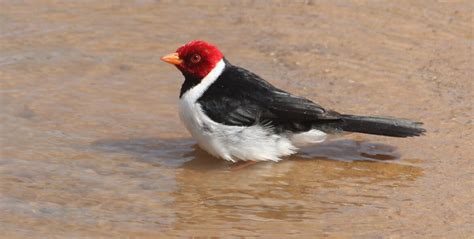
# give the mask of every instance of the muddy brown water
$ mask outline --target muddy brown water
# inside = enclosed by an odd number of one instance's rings
[[[288,2],[258,1],[211,1],[202,3],[145,0],[113,3],[103,1],[2,1],[0,10],[1,146],[0,173],[0,238],[179,237],[192,236],[294,238],[322,237],[397,238],[430,237],[469,238],[474,234],[473,186],[473,1],[467,1],[353,1],[310,1]],[[159,57],[192,39],[203,39],[217,44],[232,63],[252,70],[279,87],[314,100],[327,107],[346,113],[397,116],[424,121],[428,132],[424,137],[403,139],[351,134],[308,148],[280,163],[262,163],[237,171],[230,171],[227,163],[211,157],[197,147],[179,121],[177,110],[178,92],[183,78],[176,69],[159,61]]]

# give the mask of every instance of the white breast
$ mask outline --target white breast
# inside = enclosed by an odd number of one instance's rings
[[[295,153],[296,147],[292,144],[292,140],[297,135],[283,135],[273,134],[271,130],[261,125],[256,125],[248,127],[223,125],[212,120],[204,113],[200,105],[197,101],[211,84],[215,82],[225,68],[225,64],[222,59],[207,76],[198,84],[182,95],[180,102],[180,117],[188,130],[197,141],[200,147],[215,156],[234,162],[238,160],[269,161],[278,161],[283,157]],[[323,135],[319,134],[320,138]]]

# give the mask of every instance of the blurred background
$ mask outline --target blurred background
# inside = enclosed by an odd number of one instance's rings
[[[0,197],[0,238],[115,238],[128,237],[139,238],[206,236],[229,237],[324,237],[343,238],[418,237],[467,238],[474,234],[473,187],[473,18],[474,2],[468,1],[138,1],[0,1],[0,118],[1,122]],[[160,61],[160,57],[193,39],[206,40],[218,46],[230,62],[255,72],[277,86],[341,112],[368,115],[395,116],[423,121],[428,131],[425,137],[399,139],[353,134],[308,148],[280,163],[263,163],[238,171],[231,171],[228,164],[201,152],[179,121],[177,105],[182,76],[176,69]]]

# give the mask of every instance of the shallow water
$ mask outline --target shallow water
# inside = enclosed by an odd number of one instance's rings
[[[170,1],[139,1],[113,4],[102,1],[61,2],[39,1],[3,1],[0,8],[1,148],[0,171],[0,230],[3,238],[102,237],[181,237],[186,236],[305,237],[438,237],[467,238],[474,233],[473,186],[473,110],[472,3],[459,1],[454,3],[412,2],[325,2],[307,1],[289,4],[262,1],[190,3]],[[231,62],[252,70],[281,88],[312,99],[325,106],[347,113],[400,116],[425,122],[428,134],[420,138],[400,139],[351,134],[308,148],[280,163],[262,163],[237,171],[229,170],[229,164],[211,157],[197,147],[177,118],[177,97],[182,78],[176,69],[159,61],[159,57],[192,39],[203,39],[217,44]]]

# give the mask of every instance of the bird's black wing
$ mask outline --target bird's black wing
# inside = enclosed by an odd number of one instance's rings
[[[242,68],[230,65],[229,62],[223,72],[219,77],[205,92],[198,101],[205,113],[213,120],[222,124],[238,126],[249,126],[258,123],[267,124],[272,126],[277,130],[306,131],[310,129],[314,124],[339,120],[339,114],[331,111],[327,111],[322,107],[315,103],[307,99],[290,94],[275,87],[258,76]]]

